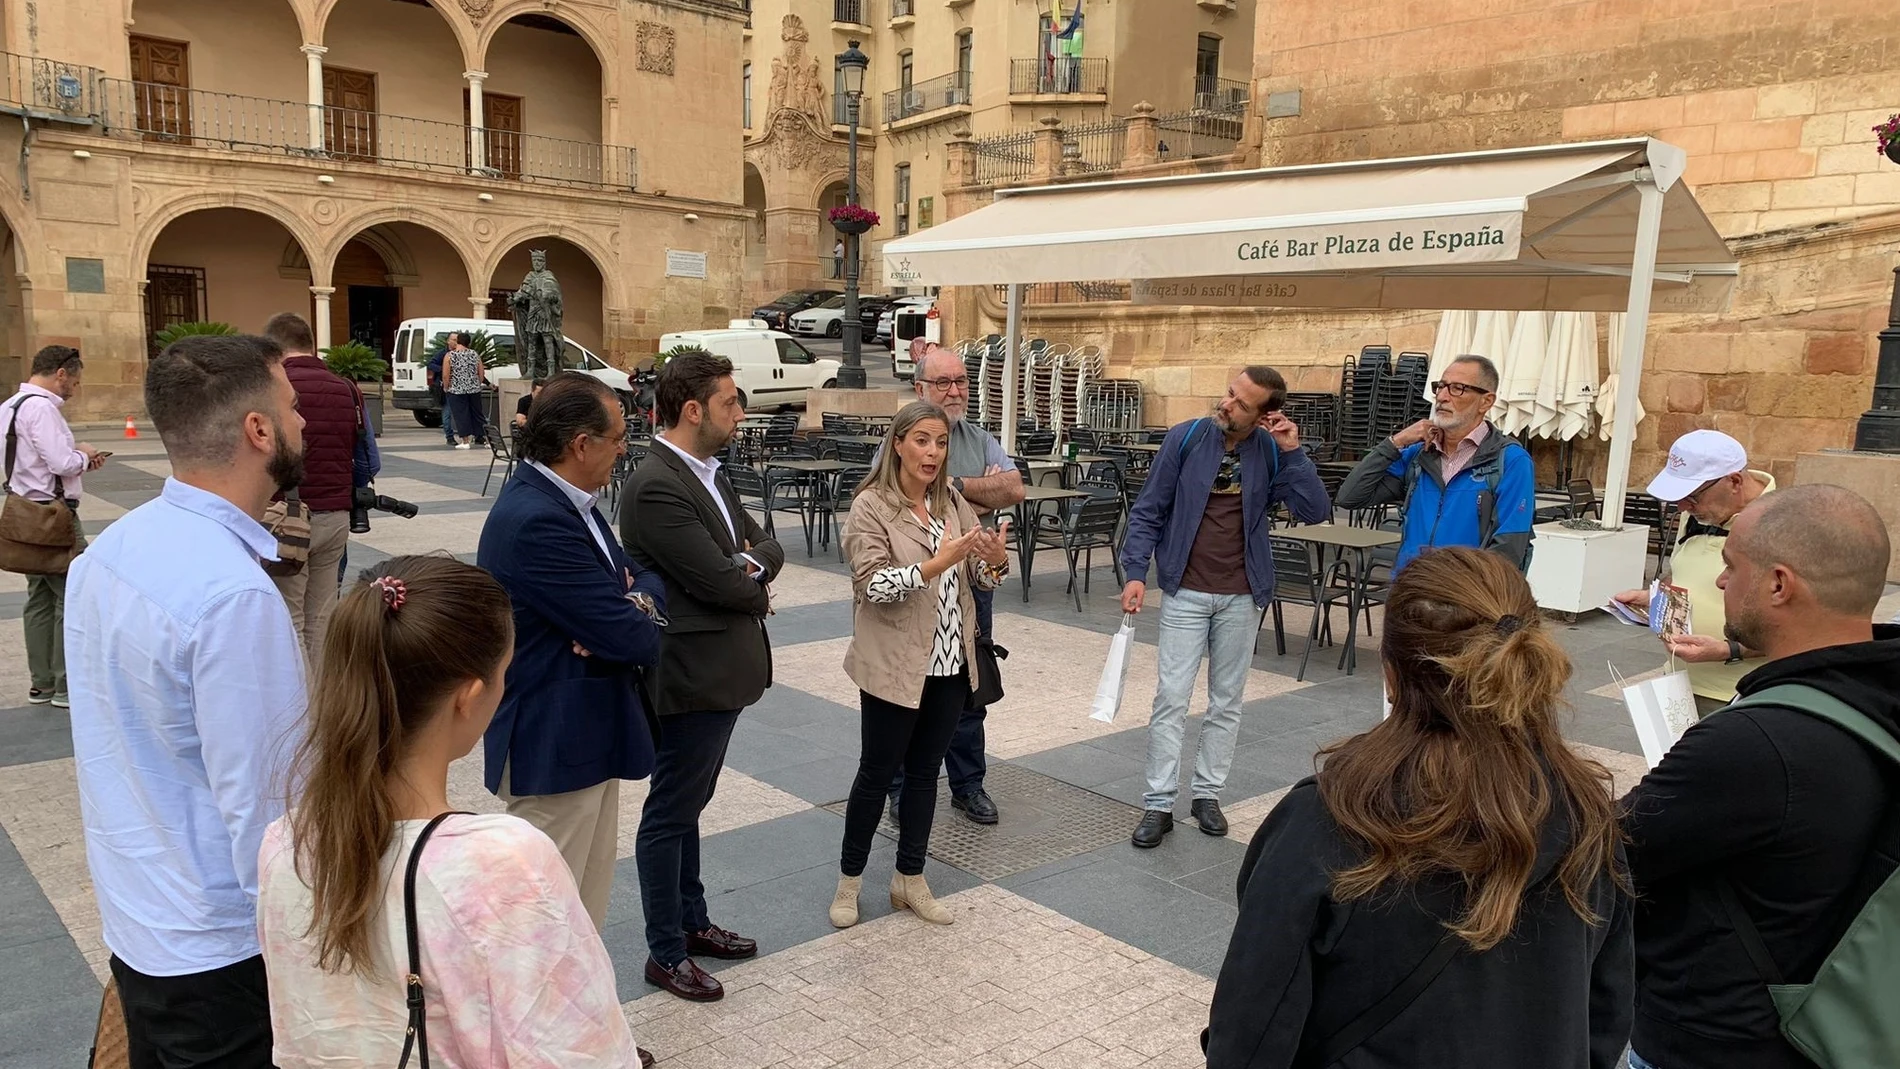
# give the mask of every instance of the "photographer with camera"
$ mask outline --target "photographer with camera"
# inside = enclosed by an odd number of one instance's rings
[[[355,460],[360,433],[364,431],[362,392],[355,384],[332,372],[317,354],[310,324],[296,313],[282,313],[269,320],[263,335],[284,351],[283,363],[305,423],[305,473],[301,484],[284,492],[268,520],[285,551],[269,570],[286,604],[308,664],[318,664],[328,619],[337,599],[337,585],[329,579],[339,571],[346,553],[355,488]]]

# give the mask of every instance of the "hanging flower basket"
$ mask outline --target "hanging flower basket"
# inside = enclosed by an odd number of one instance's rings
[[[827,219],[839,233],[851,235],[861,235],[880,223],[880,218],[876,212],[859,205],[844,205],[828,210]]]
[[[1896,113],[1884,122],[1871,128],[1877,137],[1877,150],[1896,163],[1900,163],[1900,113]]]

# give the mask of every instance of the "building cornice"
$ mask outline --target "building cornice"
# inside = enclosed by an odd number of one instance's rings
[[[657,7],[678,9],[740,22],[748,21],[750,16],[744,5],[736,0],[630,0],[634,4],[641,4]]]

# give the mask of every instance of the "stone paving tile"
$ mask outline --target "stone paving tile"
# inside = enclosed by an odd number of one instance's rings
[[[721,1003],[695,1004],[657,993],[627,1004],[628,1019],[637,1039],[678,1069],[885,1069],[891,1067],[1090,1069],[1105,1066],[1187,1067],[1204,1064],[1197,1041],[1213,988],[1210,981],[991,884],[942,898],[958,919],[951,927],[927,926],[906,914],[889,916],[720,972],[728,994]]]
[[[701,835],[705,837],[811,809],[811,803],[727,766],[721,773],[716,792],[701,819]],[[479,750],[450,765],[449,800],[454,808],[479,813],[504,813],[505,805],[484,786],[482,757]],[[616,857],[632,858],[642,808],[648,793],[648,781],[621,781],[619,793],[619,831]]]
[[[101,926],[85,854],[84,835],[72,758],[0,768],[0,824],[69,933],[75,945],[101,983],[106,979],[109,953],[102,940]]]

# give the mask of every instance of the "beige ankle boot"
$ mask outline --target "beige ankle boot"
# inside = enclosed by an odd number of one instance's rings
[[[899,873],[893,876],[890,895],[891,905],[896,909],[908,909],[920,919],[930,923],[947,925],[954,922],[954,916],[948,909],[937,902],[922,875],[907,875]]]
[[[859,923],[859,894],[862,882],[862,876],[841,876],[829,912],[830,921],[836,928],[847,928]]]

